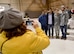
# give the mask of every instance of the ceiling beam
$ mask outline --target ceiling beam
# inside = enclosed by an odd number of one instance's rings
[[[34,2],[34,0],[32,0],[31,4],[28,6],[26,10],[28,10],[30,7],[30,5],[31,7]]]

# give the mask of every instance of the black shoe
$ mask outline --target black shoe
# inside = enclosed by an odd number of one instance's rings
[[[53,35],[52,38],[54,38]]]
[[[47,37],[50,38],[50,36]]]
[[[68,35],[70,35],[70,33],[65,33]]]
[[[61,38],[62,39],[64,39],[63,35]]]
[[[61,39],[62,39],[66,40],[67,38],[62,36]]]
[[[66,37],[62,39],[66,40],[68,38]]]
[[[56,36],[56,39],[59,39],[59,36]]]

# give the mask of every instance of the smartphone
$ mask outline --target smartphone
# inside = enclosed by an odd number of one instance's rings
[[[26,22],[26,25],[33,25],[33,20],[28,19]]]

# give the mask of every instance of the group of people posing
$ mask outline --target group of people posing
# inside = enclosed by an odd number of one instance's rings
[[[46,35],[48,33],[49,35],[48,36],[53,38],[54,34],[54,29],[55,27],[56,38],[59,38],[59,32],[61,28],[62,35],[61,39],[65,39],[66,41],[67,36],[66,38],[67,31],[67,27],[68,19],[71,17],[70,14],[69,10],[66,9],[65,6],[61,6],[61,9],[56,8],[54,12],[51,8],[47,11],[48,10],[44,10],[40,16],[39,15],[39,19],[38,19],[41,24],[41,28],[45,31]],[[49,33],[47,32],[49,31]]]

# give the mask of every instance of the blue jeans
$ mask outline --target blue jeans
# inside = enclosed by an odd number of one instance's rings
[[[52,33],[52,37],[54,32],[53,26],[54,27],[52,24],[49,24],[48,27],[49,32],[49,36],[51,36],[50,34]],[[51,30],[52,30],[52,31],[51,32]]]
[[[67,30],[67,25],[63,25],[65,26],[60,26],[62,34],[62,38],[66,38]]]
[[[44,30],[47,36],[47,32],[48,28],[49,27],[41,25],[42,30]]]

